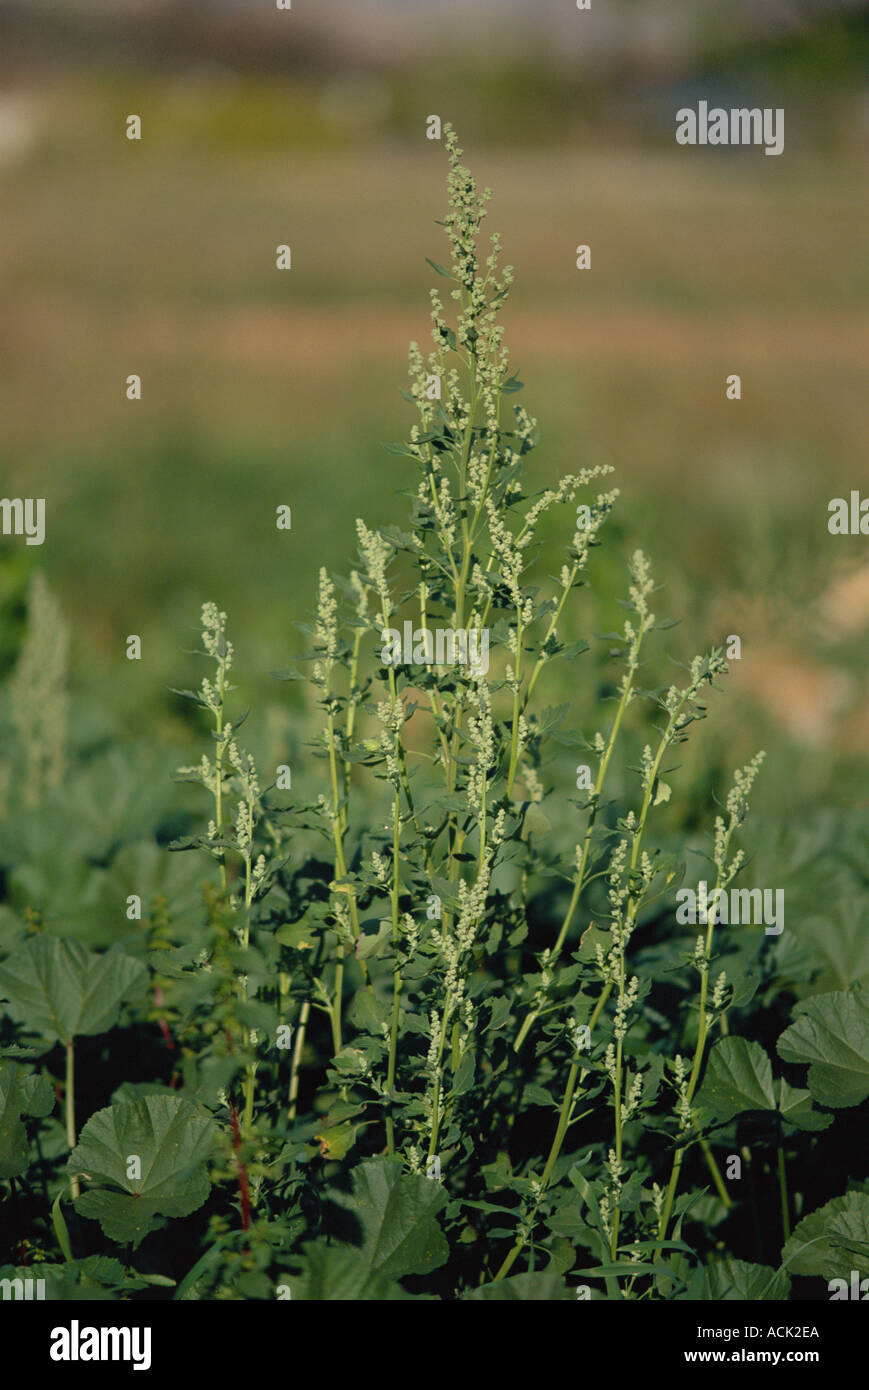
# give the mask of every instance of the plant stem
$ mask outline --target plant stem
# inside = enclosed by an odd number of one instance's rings
[[[239,1192],[242,1230],[246,1232],[250,1229],[251,1219],[251,1207],[249,1183],[247,1169],[242,1159],[242,1140],[236,1108],[232,1104],[230,1111],[232,1138],[232,1145],[236,1163],[237,1180]]]
[[[686,1094],[687,1105],[691,1103],[700,1073],[708,1030],[706,1011],[708,987],[709,966],[717,907],[718,894],[722,884],[722,875],[719,868],[712,897],[713,907],[707,929],[703,967],[701,971],[701,985],[699,1009],[698,1037]],[[668,1191],[659,1227],[659,1239],[665,1239],[686,1145],[676,1150]]]
[[[218,674],[218,706],[216,716],[215,783],[215,817],[216,833],[218,840],[222,835],[223,760],[226,744],[223,731],[224,727],[225,668],[221,661]],[[225,851],[221,850],[219,863],[222,892],[225,896],[227,892],[227,877]]]
[[[289,1103],[288,1118],[292,1120],[296,1119],[300,1063],[306,1035],[311,1006],[310,999],[306,998],[302,1004],[294,1042],[288,1098]]]
[[[398,908],[400,882],[399,877],[400,805],[398,788],[395,788],[393,811],[393,876],[391,898],[393,958],[393,999],[389,1039],[387,1082],[390,1108],[386,1116],[387,1148],[389,1155],[395,1154],[394,1124],[391,1112],[391,1097],[395,1080],[400,1002],[402,983],[400,970]]]
[[[252,897],[252,865],[250,848],[244,855],[245,870],[244,921],[242,944],[244,950],[248,950],[250,938],[250,924]],[[245,1078],[242,1089],[245,1100],[243,1122],[246,1129],[252,1125],[255,1084],[256,1062],[247,1062],[246,1067]],[[248,798],[249,825],[253,828],[253,802]],[[242,983],[242,998],[247,999],[246,978]],[[247,1045],[251,1046],[251,1030],[245,1030]]]
[[[715,1158],[706,1139],[700,1138],[699,1144],[721,1200],[728,1209],[733,1207],[734,1203],[725,1185]]]
[[[634,660],[627,673],[622,692],[605,751],[600,763],[595,785],[590,802],[590,814],[584,837],[571,898],[548,963],[552,969],[560,956],[586,881],[588,862],[594,828],[604,782],[625,711],[630,701],[635,670],[643,633],[641,631]],[[539,1007],[533,1007],[526,1017],[514,1042],[514,1050],[518,1051],[541,1011]]]
[[[337,1055],[342,1049],[342,1036],[341,1017],[343,998],[343,981],[344,967],[343,958],[339,958],[336,968],[335,981],[335,989],[330,1016],[332,1036],[333,1055]]]
[[[339,804],[338,770],[333,700],[330,689],[331,661],[327,669],[325,696],[328,708],[327,731],[332,800],[331,821],[334,850],[335,879],[344,880],[347,873],[343,847],[344,831],[343,810]],[[335,1053],[341,1050],[342,1043],[341,1028],[341,1014],[343,1002],[344,947],[339,938],[338,948],[339,954],[336,966],[333,1006],[330,1012]],[[348,896],[348,907],[354,939],[358,940],[361,933],[355,894],[351,891]],[[367,983],[367,966],[362,962],[362,973]]]
[[[779,1142],[777,1146],[777,1159],[781,1206],[783,1234],[784,1242],[789,1240],[791,1231],[790,1222],[786,1167],[783,1149],[781,1141],[781,1135],[779,1135]]]
[[[516,636],[516,668],[513,674],[514,678],[513,705],[511,729],[510,755],[506,794],[508,798],[512,795],[513,786],[517,768],[518,754],[518,736],[519,730],[521,670],[523,628],[521,607],[517,607]]]
[[[76,1142],[74,1087],[74,1040],[70,1039],[66,1044],[66,1069],[65,1102],[66,1134],[68,1145],[71,1151],[75,1148]],[[73,1174],[71,1181],[72,1198],[80,1196],[79,1174]]]
[[[574,1060],[570,1069],[556,1132],[544,1170],[541,1181],[542,1188],[547,1187],[555,1163],[560,1153],[568,1127],[573,1104],[573,1097],[579,1074],[579,1062]]]
[[[538,1200],[543,1194],[550,1180],[553,1169],[561,1151],[570,1123],[576,1087],[581,1084],[587,1074],[587,1069],[579,1070],[579,1061],[574,1061],[570,1068],[556,1131],[542,1176]],[[503,1278],[509,1271],[525,1244],[524,1238],[519,1236],[495,1276],[496,1281]],[[597,1002],[589,1023],[589,1030],[593,1029],[608,998],[612,983],[610,980]]]
[[[436,1062],[436,1074],[433,1094],[432,1115],[432,1122],[428,1154],[429,1159],[436,1154],[441,1118],[441,1095],[442,1091],[441,1070],[448,1026],[454,1005],[454,998],[451,991],[445,999],[443,1016],[441,1022]]]
[[[629,868],[634,871],[639,861],[641,846],[653,790],[663,756],[686,695],[670,716],[650,772],[635,833]],[[568,1125],[561,1122],[566,1112],[569,1117],[571,1099],[576,1081],[573,1064],[569,1073],[561,1115],[546,1169],[546,1182],[562,1146]],[[604,776],[622,714],[630,698],[629,693],[636,664],[634,660],[625,679],[622,697],[604,758],[601,763],[595,793],[596,798]],[[620,1161],[622,1144],[621,1089],[622,1040],[618,1040],[616,1064],[616,1083],[614,1087],[616,1156]],[[591,830],[591,820],[587,831],[573,895],[557,946],[561,944],[583,883]],[[610,995],[614,981],[611,977],[604,988],[591,1017],[589,1028],[594,1027]],[[630,930],[639,905],[633,896],[628,899],[625,914],[625,929]],[[539,1009],[528,1015],[513,1048],[518,1050],[534,1018],[539,1015]],[[618,1234],[619,1210],[615,1207],[611,1245],[614,1259]],[[620,997],[625,987],[625,961],[622,947],[619,981]],[[512,1256],[510,1265],[525,1243],[520,1240]]]
[[[355,694],[358,677],[359,654],[362,635],[362,629],[358,628],[355,635],[349,673],[349,690],[345,734],[347,750],[351,747],[355,728],[355,721],[359,699]],[[341,813],[341,828],[344,833],[348,826],[351,767],[350,761],[345,758],[343,766],[343,803]]]

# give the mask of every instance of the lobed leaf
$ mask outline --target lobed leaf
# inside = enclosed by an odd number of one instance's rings
[[[70,1174],[81,1173],[91,1186],[73,1204],[80,1215],[98,1220],[108,1238],[135,1246],[160,1223],[159,1216],[184,1217],[199,1208],[208,1196],[211,1185],[206,1166],[216,1135],[215,1121],[196,1105],[179,1097],[150,1094],[131,1102],[113,1105],[96,1113],[86,1123],[66,1165]],[[134,1155],[140,1162],[141,1178],[128,1178],[129,1161]]]
[[[25,1027],[49,1040],[68,1043],[77,1036],[101,1034],[115,1026],[123,999],[144,990],[148,976],[144,965],[114,947],[104,954],[92,953],[77,941],[41,935],[28,941],[0,966],[0,992],[7,1000],[7,1012]]]

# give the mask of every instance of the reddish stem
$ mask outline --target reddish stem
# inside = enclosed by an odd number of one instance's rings
[[[174,1050],[174,1042],[172,1041],[171,1034],[165,1018],[158,1018],[159,1026],[165,1042],[168,1049]],[[155,987],[154,995],[156,1007],[161,1007],[164,1002],[162,989],[159,985]]]
[[[242,1230],[246,1232],[250,1229],[250,1213],[251,1209],[248,1176],[246,1168],[239,1155],[242,1145],[242,1139],[236,1107],[233,1103],[230,1108],[230,1113],[233,1138],[232,1142],[236,1157],[241,1210]]]

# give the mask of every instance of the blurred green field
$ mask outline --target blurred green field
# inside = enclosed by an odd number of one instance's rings
[[[165,81],[88,82],[67,78],[24,102],[31,138],[0,163],[4,215],[0,235],[0,405],[5,423],[0,449],[4,496],[46,496],[49,537],[41,550],[5,544],[4,615],[19,612],[24,568],[42,565],[74,625],[77,686],[130,730],[158,717],[170,738],[177,716],[166,686],[180,683],[202,600],[213,599],[229,612],[250,699],[286,702],[265,673],[288,662],[304,643],[293,624],[309,615],[319,565],[342,571],[353,555],[355,516],[374,524],[401,520],[411,477],[381,441],[401,439],[412,420],[401,396],[408,340],[427,341],[428,256],[443,260],[444,150],[434,141],[389,139],[352,146],[317,138],[304,92],[272,80],[257,83],[258,105],[239,130],[239,88]],[[469,164],[494,193],[490,216],[518,278],[506,319],[509,345],[543,438],[533,463],[540,486],[581,464],[611,463],[624,496],[599,571],[606,610],[622,590],[628,550],[642,544],[663,584],[660,613],[683,619],[671,645],[685,658],[738,632],[744,643],[711,744],[732,764],[764,743],[772,750],[771,805],[787,786],[793,804],[864,801],[869,719],[864,657],[869,611],[865,539],[828,536],[827,501],[866,482],[868,273],[864,247],[869,195],[859,154],[799,151],[774,161],[755,152],[635,151],[571,145],[530,149],[481,146],[472,130],[461,131]],[[140,146],[123,139],[123,116],[143,109],[147,132]],[[143,636],[144,660],[127,664],[122,639],[133,631]],[[743,401],[725,400],[726,374],[742,375]],[[142,402],[124,400],[127,374],[143,377]],[[275,270],[275,246],[292,245],[293,271]],[[573,268],[577,243],[592,246],[592,271]],[[292,506],[293,531],[275,530],[275,507]],[[558,565],[556,527],[542,564]]]

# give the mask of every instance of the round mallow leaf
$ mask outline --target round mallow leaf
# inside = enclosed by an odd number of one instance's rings
[[[78,942],[42,934],[27,941],[0,965],[0,998],[6,999],[6,1012],[26,1029],[49,1040],[70,1043],[76,1036],[104,1034],[115,1025],[123,999],[144,991],[149,976],[143,964],[114,947],[106,953],[92,953]]]
[[[209,1195],[211,1185],[206,1166],[217,1130],[210,1116],[193,1103],[174,1096],[146,1095],[134,1101],[116,1104],[98,1112],[88,1120],[68,1161],[69,1174],[79,1173],[88,1188],[74,1202],[80,1215],[97,1220],[109,1239],[135,1246],[166,1217],[184,1217],[200,1207]]]
[[[861,1279],[869,1273],[869,1193],[853,1191],[833,1199],[798,1223],[784,1248],[782,1260],[792,1273],[806,1276],[819,1275],[828,1280],[839,1278],[849,1281],[854,1270]]]
[[[808,1087],[814,1099],[823,1105],[834,1108],[856,1106],[869,1096],[869,994],[862,992],[841,991],[813,997],[797,1005],[794,1011],[795,1022],[778,1038],[778,1054],[787,1062],[808,1064]]]

